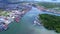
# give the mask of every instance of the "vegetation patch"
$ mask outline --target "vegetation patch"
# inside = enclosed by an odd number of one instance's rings
[[[11,13],[9,11],[0,11],[0,16],[7,16]]]
[[[59,33],[60,33],[60,16],[58,16],[47,14],[39,14],[39,21],[40,19],[44,27],[48,29],[49,30],[54,30]]]

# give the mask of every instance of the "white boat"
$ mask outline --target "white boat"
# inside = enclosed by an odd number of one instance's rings
[[[42,24],[38,23],[35,19],[34,24],[34,25],[38,25],[36,24],[40,25]]]

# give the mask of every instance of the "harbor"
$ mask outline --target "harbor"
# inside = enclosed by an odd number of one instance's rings
[[[31,7],[28,6],[24,6],[24,8],[22,9],[22,11],[19,10],[10,10],[10,11],[8,11],[9,12],[7,16],[3,16],[3,15],[0,16],[0,23],[1,25],[0,26],[4,28],[0,29],[1,31],[4,31],[2,29],[4,29],[7,30],[8,26],[10,23],[14,22],[14,21],[19,22],[20,20],[23,17],[24,14],[31,10]],[[7,10],[2,12],[7,12]],[[25,10],[24,8],[26,8]],[[6,24],[7,26],[5,26]],[[4,22],[2,23],[2,22]],[[4,24],[3,23],[4,23]],[[3,24],[3,25],[2,24]],[[4,25],[4,26],[3,26]],[[5,27],[6,27],[6,28]]]
[[[60,14],[57,13],[46,11],[43,6],[43,8],[39,6],[39,7],[34,7],[35,6],[29,5],[29,3],[23,3],[21,5],[19,4],[18,5],[13,3],[13,4],[9,4],[9,6],[8,7],[6,7],[6,9],[3,12],[0,13],[2,15],[0,15],[0,34],[60,34],[60,33],[57,33],[54,31],[53,30],[47,30],[46,28],[44,28],[44,26],[41,24],[41,21],[38,20],[38,16],[39,14],[51,14],[52,15],[60,16]],[[5,7],[4,7],[5,8]],[[8,9],[7,9],[8,8]]]

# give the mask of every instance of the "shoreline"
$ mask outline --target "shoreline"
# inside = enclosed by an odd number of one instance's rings
[[[43,11],[44,12],[48,12],[56,14],[60,14],[60,12],[52,9],[50,10],[51,9],[46,9],[42,6],[35,5],[37,6],[35,7],[39,10]]]
[[[20,10],[11,10],[8,16],[6,17],[6,16],[0,16],[0,27],[1,27],[0,30],[2,30],[1,28],[3,28],[4,30],[7,30],[9,24],[15,21],[15,20],[17,23],[20,22],[20,19],[29,11],[32,9],[32,7],[27,6],[28,8],[25,9],[25,10],[23,9],[23,11],[20,11]],[[5,26],[6,28],[4,28]],[[4,22],[2,23],[2,22]],[[6,11],[7,12],[7,11]],[[4,23],[4,24],[3,23]],[[3,24],[3,25],[2,24]],[[7,26],[6,25],[7,25]],[[2,26],[2,27],[1,26]]]

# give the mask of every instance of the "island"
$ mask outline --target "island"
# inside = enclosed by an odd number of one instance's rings
[[[53,30],[57,32],[58,33],[60,33],[60,16],[53,15],[47,14],[39,14],[39,20],[41,21],[41,25],[42,23],[44,27],[49,30]]]

